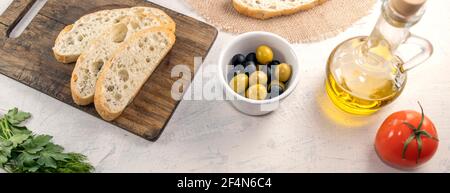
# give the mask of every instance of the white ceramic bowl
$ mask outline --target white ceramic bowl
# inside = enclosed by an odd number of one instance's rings
[[[300,66],[298,59],[294,50],[288,41],[278,35],[266,32],[250,32],[239,35],[222,50],[219,60],[219,70],[218,70],[221,83],[227,98],[236,109],[246,114],[255,116],[264,115],[272,112],[280,106],[281,101],[290,95],[295,89],[299,81],[299,70]],[[231,62],[232,57],[237,54],[241,54],[245,55],[252,52],[255,52],[260,45],[266,45],[272,48],[274,54],[274,58],[282,62],[290,64],[292,66],[293,74],[287,86],[287,90],[281,95],[275,98],[260,101],[249,99],[234,92],[227,82],[227,69]]]

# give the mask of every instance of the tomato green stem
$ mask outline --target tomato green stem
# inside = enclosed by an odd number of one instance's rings
[[[404,124],[413,131],[412,132],[411,134],[405,142],[403,147],[402,154],[402,159],[406,159],[406,152],[411,142],[415,139],[417,143],[418,149],[418,155],[416,159],[416,164],[418,164],[419,160],[420,159],[423,147],[423,143],[422,136],[433,139],[433,140],[438,141],[439,141],[437,137],[432,136],[431,134],[426,131],[421,129],[423,125],[425,117],[424,111],[422,106],[419,101],[418,104],[419,104],[421,111],[421,120],[417,128],[412,125],[411,123],[406,122],[402,123]]]
[[[405,159],[406,157],[406,151],[409,145],[415,137],[415,135],[413,132],[406,141],[405,141],[402,153],[402,159]]]
[[[420,102],[418,102],[419,106],[421,110],[421,117],[422,115],[421,120],[418,127],[417,126],[417,130],[421,130],[421,128],[422,128],[425,117],[424,111],[422,106]]]
[[[420,134],[416,136],[416,140],[418,145],[418,155],[416,160],[416,164],[418,164],[419,158],[420,158],[423,146],[423,144],[422,139]]]

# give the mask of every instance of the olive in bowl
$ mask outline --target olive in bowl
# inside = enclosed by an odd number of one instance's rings
[[[240,94],[244,93],[247,89],[249,85],[249,81],[248,77],[244,72],[233,77],[230,82],[230,86],[233,90],[235,92],[239,94]]]
[[[251,61],[255,63],[255,65],[258,61],[257,62],[257,57],[256,53],[252,53],[254,52],[250,53],[246,56],[246,61]]]
[[[273,61],[274,55],[272,48],[266,45],[260,45],[257,49],[256,53],[256,57],[258,62],[265,65]]]
[[[249,76],[258,70],[257,68],[258,68],[256,64],[253,62],[249,62],[245,63],[247,64],[244,70],[245,73]]]
[[[249,78],[249,85],[253,85],[257,84],[266,85],[268,81],[268,77],[266,73],[262,71],[256,71],[252,73]]]
[[[292,73],[292,69],[290,65],[285,63],[283,63],[276,66],[275,67],[274,74],[276,79],[282,82],[288,82],[291,77]]]
[[[244,65],[245,61],[246,61],[246,57],[245,56],[241,54],[236,54],[238,55],[233,56],[231,64],[234,66],[243,65]]]
[[[250,86],[246,92],[246,97],[253,100],[264,100],[266,99],[268,94],[267,89],[264,85],[260,84],[255,84],[251,86]]]
[[[278,80],[274,80],[272,81],[271,81],[268,87],[269,96],[270,98],[274,98],[279,96],[284,93],[286,89],[286,85]]]
[[[227,80],[230,80],[237,75],[243,73],[245,73],[246,68],[242,65],[239,65],[235,66],[230,66],[232,67],[228,70],[227,75]]]
[[[254,52],[250,53],[245,57],[244,66],[239,65],[235,67],[233,63],[238,59],[243,57],[243,54],[237,54],[231,59],[232,69],[231,71],[233,76],[228,76],[229,81],[231,79],[230,85],[236,93],[242,95],[243,91],[247,93],[245,96],[249,99],[256,100],[263,100],[275,98],[283,93],[292,75],[292,69],[290,65],[286,63],[282,63],[278,60],[273,60],[276,56],[268,45],[263,45],[256,48],[257,55]],[[246,86],[241,88],[235,85],[239,83]],[[244,67],[245,76],[241,74]],[[261,52],[268,52],[265,54],[258,54]],[[273,91],[271,93],[271,87],[273,87]],[[264,87],[265,91],[261,92]],[[254,63],[256,59],[258,63]],[[262,58],[259,56],[265,56]],[[266,64],[260,64],[262,63],[268,63]],[[246,81],[244,85],[244,80]]]
[[[281,37],[275,34],[267,32],[250,32],[239,35],[226,46],[221,52],[219,60],[219,80],[223,86],[224,92],[228,101],[238,110],[246,114],[255,116],[268,114],[278,108],[283,100],[289,96],[295,89],[300,79],[299,72],[300,67],[296,53],[288,41]],[[247,65],[245,71],[249,81],[248,86],[244,94],[235,92],[229,84],[231,80],[227,76],[228,71],[233,57],[238,54],[246,56],[246,62],[255,60],[252,53],[257,55],[257,62],[251,63],[253,65]],[[275,68],[282,63],[290,64],[291,70],[291,75],[288,81],[284,82],[277,80],[281,83],[272,83],[280,77],[275,75]],[[262,61],[258,56],[258,48],[264,45],[272,51],[272,58],[269,57]],[[260,56],[270,56],[270,53],[260,54]],[[263,72],[267,76],[267,80],[262,76]],[[280,90],[279,94],[275,94],[274,90]],[[247,66],[251,66],[252,70],[248,70]],[[253,63],[256,67],[256,71],[254,69]],[[257,71],[262,71],[254,75]]]

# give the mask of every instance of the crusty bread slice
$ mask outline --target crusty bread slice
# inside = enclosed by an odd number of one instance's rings
[[[135,33],[143,29],[153,27],[166,27],[168,30],[173,31],[172,26],[167,26],[164,24],[155,16],[142,13],[136,16],[128,16],[124,18],[118,23],[108,30],[104,32],[98,37],[90,42],[88,47],[80,56],[73,71],[71,81],[71,91],[74,102],[79,105],[88,105],[94,102],[94,94],[97,77],[104,63],[106,63],[110,58],[113,52],[124,42]]]
[[[173,46],[176,38],[174,33],[165,28],[158,27],[143,30],[135,34],[115,51],[111,59],[105,65],[99,75],[96,85],[94,100],[95,107],[100,116],[107,121],[111,121],[120,116],[128,104],[130,104],[141,88]]]
[[[158,18],[164,25],[168,27],[168,29],[172,29],[174,32],[176,29],[176,24],[170,16],[169,16],[163,11],[159,9],[146,7],[133,7],[132,6],[131,11],[137,14],[153,15],[154,16]]]
[[[286,15],[290,15],[302,11],[310,9],[319,5],[323,3],[328,0],[232,0],[234,8],[240,13],[247,16],[259,19],[267,19],[271,18]]]
[[[56,60],[63,63],[71,63],[76,61],[81,54],[87,47],[90,41],[98,37],[101,33],[110,28],[124,17],[129,16],[142,15],[142,12],[147,13],[153,13],[164,22],[168,25],[172,25],[174,30],[176,24],[169,16],[159,9],[147,7],[138,7],[134,8],[128,8],[100,11],[83,16],[79,20],[63,29],[58,36],[55,42],[53,49]]]

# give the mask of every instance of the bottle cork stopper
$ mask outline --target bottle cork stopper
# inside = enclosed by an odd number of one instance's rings
[[[426,2],[426,0],[390,0],[390,5],[400,14],[406,17],[411,16],[417,13],[422,7]]]

